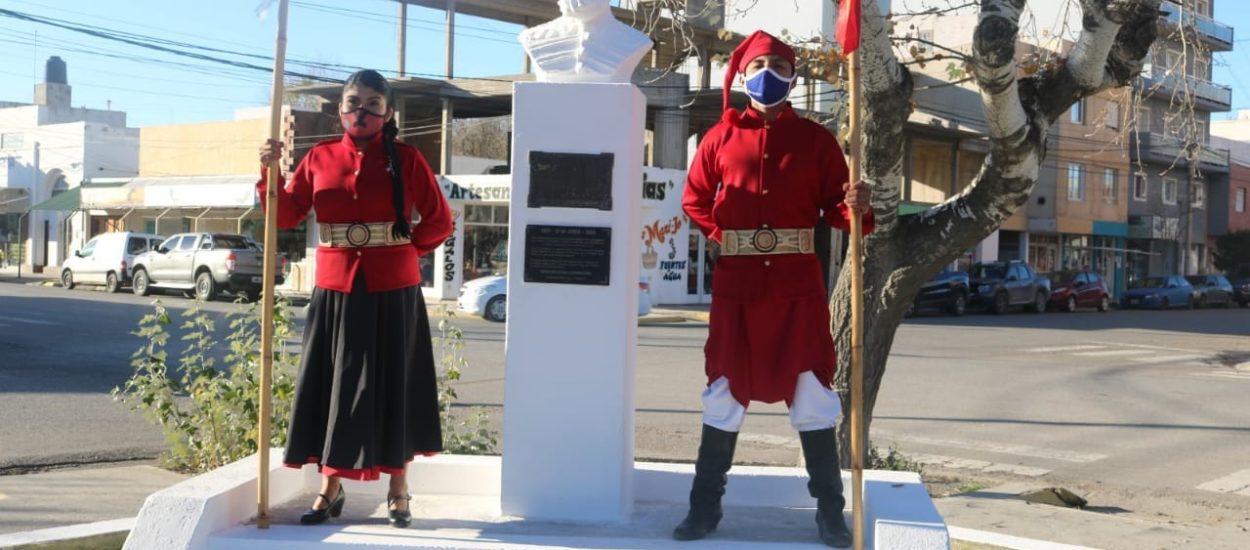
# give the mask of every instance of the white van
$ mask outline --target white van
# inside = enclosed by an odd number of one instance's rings
[[[139,254],[156,249],[165,238],[159,235],[131,232],[113,232],[96,236],[64,262],[60,276],[61,285],[68,290],[79,284],[103,284],[108,292],[116,292],[130,283],[134,257]]]

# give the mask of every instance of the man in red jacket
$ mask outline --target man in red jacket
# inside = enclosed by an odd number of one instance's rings
[[[787,402],[792,426],[799,432],[810,481],[809,490],[818,503],[816,519],[821,540],[832,547],[848,547],[852,540],[842,514],[844,503],[834,429],[841,412],[841,402],[831,387],[836,361],[822,271],[814,249],[813,229],[821,217],[837,228],[848,230],[850,215],[864,213],[864,232],[873,230],[869,190],[862,182],[848,183],[849,172],[836,138],[820,125],[799,117],[786,100],[795,83],[795,53],[790,47],[767,33],[756,31],[732,54],[725,79],[724,118],[704,136],[689,172],[682,206],[693,223],[710,239],[720,244],[721,254],[715,266],[709,337],[705,347],[708,386],[704,393],[703,429],[687,518],[673,531],[678,540],[697,540],[714,531],[722,516],[721,501],[741,424],[750,401]],[[742,113],[729,107],[729,90],[738,72],[752,102]]]

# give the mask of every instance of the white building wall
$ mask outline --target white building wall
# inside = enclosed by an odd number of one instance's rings
[[[125,128],[125,113],[75,108],[29,105],[0,109],[0,134],[21,135],[21,143],[18,147],[0,149],[0,157],[6,157],[4,178],[0,178],[0,186],[26,189],[30,194],[31,206],[50,199],[57,184],[63,177],[66,188],[77,187],[87,177],[121,177],[138,175],[138,130]],[[56,267],[73,250],[85,243],[85,216],[72,216],[68,224],[63,213],[37,211],[29,213],[25,243],[26,265]],[[48,247],[44,249],[46,223]]]

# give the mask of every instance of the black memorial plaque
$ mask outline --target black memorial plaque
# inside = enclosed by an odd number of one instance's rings
[[[610,281],[611,228],[601,227],[580,227],[541,225],[527,225],[524,252],[524,282],[608,286]]]
[[[610,211],[612,207],[612,176],[614,157],[613,153],[592,154],[558,153],[531,151],[530,156],[530,186],[527,203],[529,208],[554,207],[583,208]]]

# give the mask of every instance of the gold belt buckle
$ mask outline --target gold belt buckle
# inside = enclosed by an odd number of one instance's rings
[[[778,238],[776,232],[769,228],[762,228],[755,231],[751,239],[752,245],[757,251],[764,253],[772,252],[776,247],[778,243]]]
[[[368,244],[371,239],[371,231],[369,227],[361,223],[351,223],[345,231],[345,238],[348,243],[355,247],[362,247]]]

